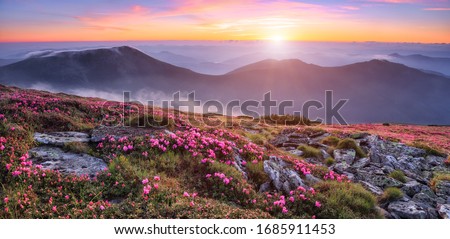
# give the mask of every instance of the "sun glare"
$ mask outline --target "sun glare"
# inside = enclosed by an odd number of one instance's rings
[[[268,39],[274,42],[281,42],[285,40],[283,36],[279,35],[274,35],[268,38]]]

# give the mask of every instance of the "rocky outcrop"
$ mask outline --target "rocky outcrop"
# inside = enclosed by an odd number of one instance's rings
[[[91,139],[88,134],[79,132],[55,132],[46,134],[40,133],[35,133],[34,138],[41,146],[36,147],[29,150],[30,158],[35,165],[41,165],[43,169],[57,170],[64,175],[74,174],[75,175],[87,175],[92,178],[100,171],[104,170],[108,166],[102,159],[94,157],[85,153],[66,152],[61,148],[69,143],[87,143],[91,141]]]
[[[399,188],[404,193],[404,197],[399,200],[384,203],[380,205],[388,218],[448,218],[448,206],[450,202],[450,181],[441,181],[435,185],[434,190],[430,188],[430,180],[436,172],[450,172],[449,167],[444,164],[445,158],[433,155],[427,155],[426,150],[383,139],[375,135],[360,133],[362,134],[346,136],[355,139],[358,145],[367,153],[367,157],[359,158],[354,149],[333,149],[334,163],[328,168],[340,174],[347,175],[350,180],[360,183],[363,187],[377,196],[381,196],[386,188],[393,187]],[[329,133],[324,133],[314,136],[304,134],[303,138],[298,138],[299,133],[292,131],[283,132],[277,138],[278,146],[295,155],[301,156],[297,151],[284,147],[286,142],[293,142],[291,135],[295,135],[295,142],[307,144],[325,152],[329,151],[329,147],[320,143],[321,139]],[[389,176],[394,171],[404,172],[405,178],[400,180]],[[307,158],[306,161],[324,166],[323,159],[319,158]]]
[[[427,214],[427,210],[423,208],[416,203],[412,201],[408,201],[404,202],[400,201],[398,201],[390,204],[389,204],[388,208],[387,208],[393,218],[412,219],[423,219],[430,218],[428,212]]]
[[[86,154],[78,154],[69,152],[65,152],[60,148],[56,147],[44,146],[40,146],[30,150],[29,153],[34,164],[41,165],[43,169],[57,170],[61,173],[66,175],[70,174],[81,175],[87,175],[92,178],[95,177],[96,173],[105,169],[107,165],[102,159],[96,158]]]
[[[90,138],[88,134],[79,132],[55,132],[51,133],[46,133],[48,134],[40,133],[35,133],[34,136],[34,140],[40,144],[58,146],[63,146],[67,143],[74,142],[83,142],[85,143],[90,141]]]
[[[438,212],[441,217],[445,219],[450,219],[450,204],[443,204],[438,206]]]
[[[271,180],[272,183],[275,188],[280,191],[284,191],[285,193],[289,193],[290,191],[295,189],[299,186],[306,187],[304,188],[309,188],[305,183],[300,176],[296,171],[292,169],[292,165],[286,162],[281,159],[274,156],[270,156],[269,160],[264,161],[264,170]]]

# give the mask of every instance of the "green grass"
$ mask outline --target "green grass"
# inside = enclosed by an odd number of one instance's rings
[[[249,134],[248,137],[253,143],[260,145],[264,145],[267,139],[266,139],[264,135],[260,134]]]
[[[396,170],[392,171],[389,175],[390,177],[395,179],[401,182],[405,183],[407,179],[406,178],[405,174],[401,171],[399,170]]]
[[[391,202],[399,199],[403,197],[403,193],[400,189],[392,187],[388,187],[390,188],[386,188],[383,194],[380,198],[380,202]]]
[[[338,142],[339,144],[340,139],[338,137],[334,136],[329,136],[327,137],[323,139],[322,139],[321,143],[329,146],[337,146]]]
[[[325,164],[328,166],[330,166],[334,164],[335,162],[335,160],[331,157],[327,157],[329,158],[325,159]]]
[[[361,185],[352,183],[341,183],[334,181],[321,181],[313,187],[320,193],[318,196],[319,200],[322,204],[322,210],[317,214],[318,218],[352,219],[353,218],[357,219],[364,218],[381,218],[381,216],[376,208],[376,198],[371,193],[364,189]]]
[[[265,173],[263,165],[263,161],[259,161],[259,162],[255,164],[250,162],[251,163],[247,163],[246,166],[248,172],[248,176],[250,181],[255,184],[257,190],[263,183],[264,183],[268,181],[269,179],[268,175]]]
[[[159,155],[155,155],[151,160],[145,161],[148,162],[148,163],[149,168],[154,168],[157,172],[164,172],[168,175],[172,176],[176,176],[179,168],[180,163],[182,159],[182,156],[171,151],[168,151],[163,154]]]
[[[340,140],[336,147],[338,149],[354,149],[358,157],[361,158],[367,157],[366,153],[359,147],[354,139],[349,138],[345,138],[345,139]]]
[[[430,185],[433,190],[436,191],[436,188],[438,184],[442,181],[450,181],[450,173],[446,172],[447,173],[438,173],[434,175],[434,176],[430,181]]]
[[[299,145],[297,149],[302,151],[303,153],[303,155],[301,156],[308,158],[319,158],[321,156],[321,152],[320,150],[310,146],[306,145]]]

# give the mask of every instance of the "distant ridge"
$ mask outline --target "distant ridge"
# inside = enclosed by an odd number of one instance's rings
[[[244,66],[225,74],[216,76],[197,73],[188,69],[175,66],[153,58],[134,48],[123,46],[118,47],[79,51],[56,52],[26,59],[0,68],[0,83],[25,87],[33,87],[36,83],[48,85],[57,90],[67,92],[73,89],[88,89],[94,91],[104,91],[121,95],[124,90],[137,94],[145,89],[144,98],[153,92],[158,92],[170,96],[175,92],[180,91],[185,93],[195,91],[197,99],[206,100],[216,99],[225,102],[233,100],[262,100],[263,95],[270,91],[274,100],[293,100],[296,105],[285,113],[298,111],[303,103],[309,100],[319,100],[324,103],[325,90],[332,90],[335,99],[349,99],[342,111],[346,119],[351,123],[395,122],[400,123],[449,125],[450,121],[450,79],[446,77],[385,60],[373,60],[336,67],[323,67],[306,63],[298,59],[278,60],[265,60]]]

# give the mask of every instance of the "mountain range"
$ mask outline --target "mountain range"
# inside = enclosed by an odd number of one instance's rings
[[[274,100],[293,100],[295,107],[288,109],[287,113],[300,110],[302,103],[308,100],[317,100],[324,102],[325,90],[333,90],[335,103],[338,99],[349,99],[348,103],[342,108],[342,114],[348,123],[394,122],[418,124],[450,124],[450,79],[443,75],[435,74],[384,60],[374,60],[336,67],[324,67],[306,63],[298,59],[276,60],[265,60],[244,66],[222,75],[212,75],[202,74],[158,60],[132,47],[123,46],[119,47],[74,51],[50,52],[33,56],[5,66],[0,67],[0,83],[28,88],[38,84],[48,85],[53,90],[67,92],[87,89],[97,91],[104,91],[119,94],[123,91],[130,91],[134,94],[144,90],[148,92],[162,92],[169,95],[177,91],[186,92],[196,91],[196,99],[207,100],[216,99],[222,102],[234,100],[262,100],[264,94],[270,91]],[[312,112],[311,117],[323,116],[323,111]]]

